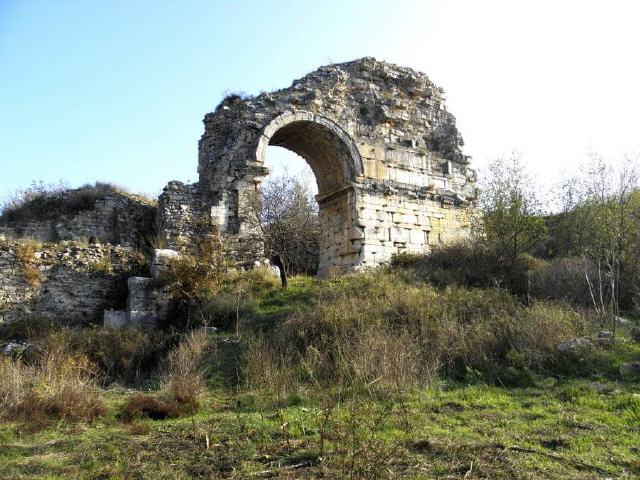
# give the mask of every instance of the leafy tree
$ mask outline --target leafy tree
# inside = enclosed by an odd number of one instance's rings
[[[621,307],[629,308],[634,300],[640,298],[640,177],[637,159],[627,156],[617,164],[609,163],[599,154],[593,153],[589,162],[581,168],[580,173],[566,178],[561,187],[561,213],[554,229],[555,245],[558,254],[581,256],[597,266],[596,276],[585,273],[585,278],[589,285],[594,306],[604,319],[610,321],[615,332],[615,319]]]
[[[318,207],[307,184],[295,177],[285,174],[279,177],[269,178],[250,199],[250,211],[254,219],[254,223],[259,224],[259,234],[264,243],[265,255],[281,263],[286,276],[299,273],[314,274],[317,270],[318,264],[320,229],[318,214]]]
[[[514,155],[508,159],[500,158],[490,163],[485,184],[480,196],[480,215],[478,225],[479,239],[489,248],[494,251],[504,267],[514,269],[519,255],[529,251],[538,244],[547,231],[542,214],[542,208],[531,178],[526,172],[518,156]]]

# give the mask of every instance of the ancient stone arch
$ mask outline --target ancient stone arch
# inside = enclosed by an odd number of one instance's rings
[[[294,113],[285,113],[272,120],[264,129],[258,143],[255,156],[256,161],[264,165],[266,150],[268,145],[280,146],[293,151],[305,159],[313,170],[318,182],[322,183],[329,179],[324,177],[333,173],[339,176],[342,183],[352,181],[364,174],[363,162],[356,144],[346,131],[330,119],[314,113],[301,111]],[[332,172],[330,168],[337,167],[337,171]]]
[[[445,108],[443,91],[432,83],[425,74],[370,58],[323,67],[296,81],[288,88],[254,97],[229,96],[204,118],[205,130],[199,144],[199,182],[193,186],[170,181],[160,198],[157,231],[171,248],[187,247],[207,233],[203,223],[225,235],[241,263],[251,263],[261,257],[260,243],[255,241],[255,230],[246,211],[247,199],[269,173],[264,154],[268,145],[282,146],[296,152],[308,162],[316,177],[321,224],[320,274],[357,269],[387,262],[397,253],[427,251],[431,246],[468,233],[468,211],[475,200],[475,173],[469,166],[469,158],[461,153],[462,140],[455,125],[455,119]]]

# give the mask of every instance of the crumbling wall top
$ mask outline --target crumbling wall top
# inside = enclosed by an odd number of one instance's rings
[[[257,162],[256,151],[262,132],[277,117],[289,113],[306,112],[315,114],[334,122],[347,132],[355,141],[370,144],[405,147],[432,153],[445,161],[452,161],[465,166],[469,158],[462,153],[463,140],[456,126],[455,118],[445,107],[444,91],[433,83],[425,74],[369,57],[353,61],[324,66],[293,82],[290,87],[252,97],[229,95],[217,107],[215,111],[204,117],[205,129],[200,145],[199,168],[201,183],[225,184],[219,166],[227,163],[232,171],[236,158],[245,164],[247,158]]]

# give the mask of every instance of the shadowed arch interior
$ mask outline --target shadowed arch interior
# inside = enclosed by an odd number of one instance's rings
[[[286,114],[276,118],[263,131],[256,153],[256,159],[260,164],[265,165],[266,146],[281,147],[293,152],[303,158],[312,170],[318,187],[317,199],[319,208],[318,213],[320,229],[319,248],[319,274],[327,274],[331,268],[339,267],[345,262],[355,263],[360,245],[351,241],[352,237],[356,242],[361,233],[355,232],[353,223],[356,216],[352,186],[363,170],[360,154],[354,142],[344,130],[328,118],[306,113],[304,114]]]
[[[356,176],[353,155],[343,139],[328,127],[316,121],[296,120],[282,126],[275,131],[269,140],[268,144],[285,148],[294,152],[306,160],[313,172],[317,183],[319,197],[324,197],[347,186]]]

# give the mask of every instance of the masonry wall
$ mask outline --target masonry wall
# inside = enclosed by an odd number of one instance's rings
[[[128,276],[144,273],[147,267],[146,261],[140,253],[122,247],[99,245],[90,245],[67,242],[46,246],[30,243],[34,247],[25,247],[25,242],[0,240],[0,324],[23,318],[50,321],[60,324],[81,324],[102,323],[103,309],[122,308],[126,302],[127,292],[126,280]],[[29,248],[30,254],[25,254],[25,248]]]
[[[353,191],[348,191],[336,197],[322,202],[320,206],[319,215],[321,234],[319,244],[319,274],[324,275],[342,272],[357,263],[360,257],[360,251],[362,235],[360,229],[354,228],[353,223],[356,213],[356,197]]]
[[[158,243],[155,248],[171,248],[179,250],[187,248],[201,240],[203,230],[205,230],[210,219],[212,209],[204,200],[198,184],[186,185],[178,181],[172,181],[167,184],[159,198],[158,205],[158,212],[156,218],[156,227]]]
[[[0,232],[10,238],[28,238],[43,242],[53,242],[73,240],[85,240],[94,237],[98,242],[116,244],[129,247],[138,247],[144,245],[154,234],[154,226],[156,207],[141,200],[136,197],[120,193],[107,193],[96,200],[92,208],[84,210],[71,214],[52,214],[50,218],[34,220],[27,218],[10,224],[0,225]]]
[[[359,213],[356,225],[362,232],[361,246],[362,266],[375,265],[388,262],[394,254],[405,253],[417,253],[427,251],[433,246],[451,241],[468,235],[469,228],[468,211],[427,198],[406,198],[366,192],[357,204]]]

